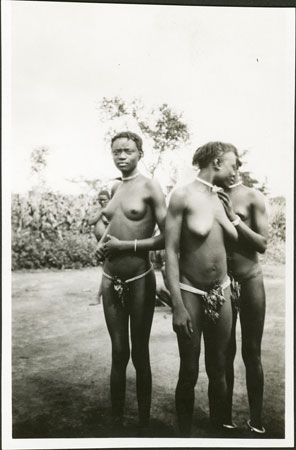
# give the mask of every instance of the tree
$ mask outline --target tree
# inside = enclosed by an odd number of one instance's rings
[[[134,123],[144,137],[151,142],[151,157],[149,161],[146,166],[151,175],[154,176],[156,170],[160,168],[164,165],[171,168],[168,176],[172,179],[168,182],[168,186],[175,183],[177,167],[172,158],[173,153],[188,142],[190,137],[187,124],[182,120],[182,115],[172,110],[168,104],[164,103],[154,108],[150,109],[145,108],[141,100],[137,99],[127,102],[120,98],[116,97],[109,99],[104,97],[98,106],[101,120],[109,125],[106,135],[106,140],[110,141],[111,136],[117,131],[112,125],[112,121],[121,118],[121,128],[126,130],[133,127]],[[145,156],[146,162],[150,158]]]
[[[38,191],[42,191],[46,189],[46,181],[45,174],[47,166],[47,160],[49,153],[49,149],[45,147],[40,147],[33,150],[30,155],[31,166],[32,182],[34,189]]]
[[[270,191],[269,190],[267,183],[267,177],[265,177],[264,181],[256,188],[264,194],[264,195],[268,195]]]
[[[100,179],[91,179],[81,176],[73,178],[67,179],[69,182],[81,185],[81,187],[83,187],[87,194],[90,194],[97,193],[103,188],[104,184],[102,180]]]
[[[154,160],[150,166],[150,171],[153,177],[155,171],[159,165],[163,162],[164,153],[174,151],[183,144],[184,145],[189,139],[189,134],[187,125],[182,120],[182,116],[176,113],[166,104],[161,104],[158,109],[152,110],[152,114],[157,116],[154,126],[149,125],[141,120],[139,120],[139,126],[143,134],[149,137],[153,142],[153,148],[155,157]]]
[[[251,171],[240,171],[240,175],[242,179],[244,185],[248,187],[253,187],[259,183],[255,178],[253,178],[250,172]]]
[[[240,169],[240,175],[242,179],[244,185],[249,187],[253,187],[257,189],[263,193],[265,195],[267,195],[269,191],[267,184],[267,178],[265,177],[264,183],[260,183],[257,179],[253,177],[253,174],[249,171],[244,170]],[[246,155],[247,155],[248,151],[249,150],[243,150],[239,155],[239,159],[241,160],[242,164],[243,166],[245,162],[243,160]]]

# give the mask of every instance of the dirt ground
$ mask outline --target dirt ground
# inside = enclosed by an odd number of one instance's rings
[[[19,272],[12,274],[13,303],[12,308],[12,332],[13,348],[12,353],[13,387],[12,395],[13,417],[13,438],[64,438],[111,437],[110,418],[109,379],[111,346],[101,305],[91,306],[96,296],[101,274],[98,268],[80,270]],[[265,329],[262,348],[262,356],[265,375],[265,388],[263,422],[267,430],[264,438],[284,438],[285,388],[284,382],[285,370],[284,354],[285,284],[285,270],[283,265],[270,265],[264,265],[265,283],[267,294],[267,308]],[[179,360],[176,337],[172,330],[170,308],[156,307],[151,336],[150,346],[153,386],[150,432],[147,437],[177,437],[174,398],[179,365]],[[245,371],[240,352],[240,326],[237,330],[238,351],[235,363],[235,382],[233,408],[233,417],[239,428],[237,432],[228,432],[226,438],[253,438],[252,434],[247,430],[246,421],[249,417],[245,380]],[[200,364],[200,375],[196,388],[194,422],[192,437],[202,438],[219,437],[209,428],[208,415],[207,382],[202,352]],[[136,437],[137,410],[134,369],[130,361],[128,368],[125,419],[126,425],[123,437]]]

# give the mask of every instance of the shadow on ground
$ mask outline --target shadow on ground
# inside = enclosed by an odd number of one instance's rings
[[[127,373],[125,424],[124,430],[113,430],[110,421],[109,376],[111,347],[101,305],[90,306],[96,296],[99,283],[98,268],[74,271],[14,273],[12,279],[13,296],[12,355],[12,378],[13,438],[92,438],[115,437],[137,437],[137,406],[135,388],[135,370],[130,362]],[[263,365],[265,372],[265,389],[263,419],[267,432],[262,438],[284,438],[285,389],[284,340],[285,301],[284,284],[284,266],[266,268],[267,311],[262,350]],[[153,386],[150,428],[147,432],[146,437],[175,438],[177,434],[174,395],[179,367],[179,358],[176,338],[171,326],[171,313],[169,307],[157,307],[155,313],[151,335],[150,346]],[[202,351],[200,362],[200,373],[195,392],[196,396],[192,436],[198,438],[230,438],[257,439],[262,436],[254,435],[247,429],[246,421],[249,417],[248,404],[245,383],[245,371],[240,352],[241,340],[239,326],[237,332],[237,355],[235,363],[235,383],[233,403],[233,418],[238,426],[238,431],[218,432],[210,428],[208,416],[207,382]]]
[[[111,412],[108,399],[105,398],[101,405],[98,401],[100,394],[97,390],[97,388],[92,391],[84,384],[71,385],[66,382],[59,384],[48,378],[32,377],[27,380],[27,389],[34,391],[35,399],[39,405],[44,405],[45,408],[32,410],[30,415],[26,419],[16,422],[13,426],[13,438],[55,438],[116,437],[120,434],[123,437],[137,437],[136,414],[126,414],[124,428],[120,430],[112,427],[110,419]],[[171,437],[175,434],[173,428],[158,420],[152,419],[148,435],[151,437]],[[17,409],[14,411],[17,416]]]

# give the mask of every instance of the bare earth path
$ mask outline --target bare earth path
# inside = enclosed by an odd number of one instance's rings
[[[110,427],[109,377],[111,348],[101,305],[89,305],[95,300],[100,278],[100,268],[79,270],[19,272],[12,275],[13,301],[12,305],[13,321],[12,327],[13,343],[12,358],[13,368],[13,438],[63,438],[104,437],[113,436]],[[262,354],[265,375],[264,424],[269,432],[263,438],[284,438],[284,344],[285,292],[284,265],[264,265],[267,296],[267,312]],[[153,381],[153,390],[150,437],[177,437],[175,417],[174,392],[177,378],[179,361],[176,338],[171,326],[171,315],[169,307],[156,307],[151,336],[150,347]],[[252,434],[247,430],[248,408],[245,384],[245,372],[240,353],[240,326],[237,330],[238,351],[235,366],[234,420],[240,428],[236,434],[228,433],[227,437],[251,438]],[[196,394],[193,437],[215,437],[208,424],[207,380],[202,354]],[[137,414],[134,370],[130,361],[128,368],[126,404],[126,429],[123,436],[135,437]]]

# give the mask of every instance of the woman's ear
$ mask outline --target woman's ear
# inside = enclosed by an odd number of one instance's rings
[[[143,151],[139,151],[140,160],[142,157],[143,159],[144,153]]]
[[[221,160],[219,158],[215,158],[213,161],[213,166],[216,170],[220,170],[221,168]]]

